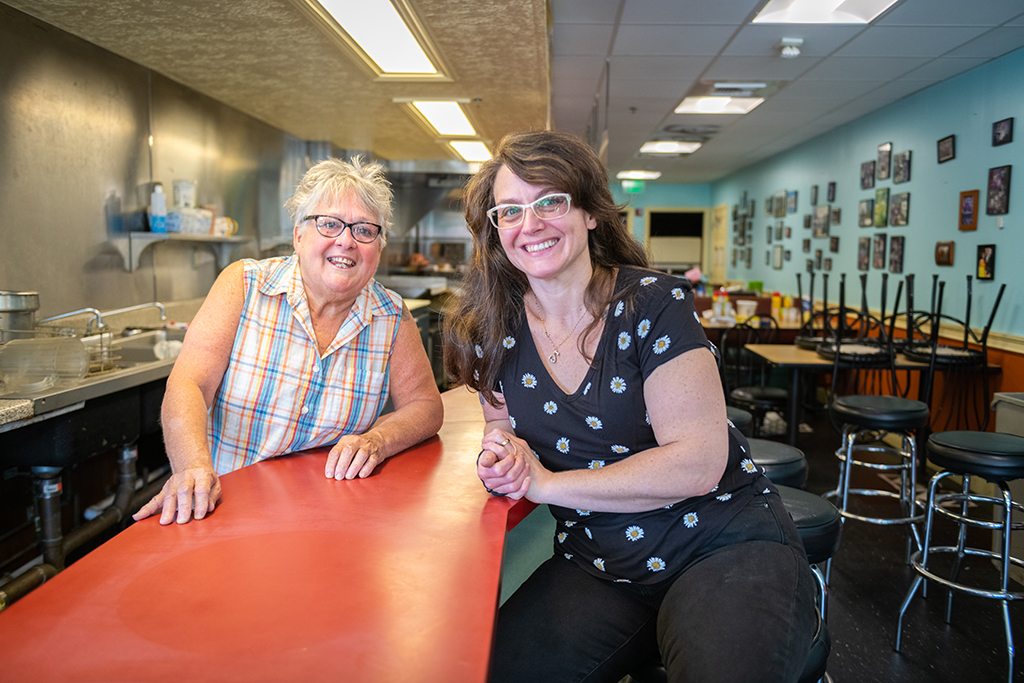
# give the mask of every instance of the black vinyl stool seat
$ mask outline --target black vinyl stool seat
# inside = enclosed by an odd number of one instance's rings
[[[753,416],[748,411],[732,406],[727,406],[727,417],[744,436],[748,437],[752,436],[753,422]]]
[[[836,398],[832,407],[833,413],[845,424],[854,424],[862,428],[890,431],[918,429],[928,423],[929,407],[923,402],[900,397],[876,395],[852,395]]]
[[[828,560],[837,551],[841,534],[841,516],[835,506],[818,496],[796,488],[775,485],[799,532],[819,587],[818,600],[818,627],[813,638],[799,683],[810,683],[823,680],[831,681],[826,672],[827,658],[831,648],[831,639],[826,625],[827,591],[824,579],[817,565]],[[660,661],[653,661],[629,674],[633,683],[667,683],[667,673]]]
[[[803,488],[806,482],[808,474],[808,467],[805,455],[800,449],[790,445],[770,440],[748,438],[751,458],[756,465],[762,467],[766,476],[776,485],[798,488]]]
[[[1009,570],[1011,566],[1024,567],[1024,559],[1013,557],[1010,553],[1012,531],[1024,529],[1024,523],[1012,523],[1012,511],[1024,512],[1024,505],[1013,501],[1008,482],[1024,478],[1024,438],[1010,434],[969,431],[950,431],[931,434],[927,444],[928,459],[943,470],[932,477],[928,488],[927,511],[923,547],[912,555],[911,563],[917,574],[900,608],[894,648],[899,652],[903,617],[918,588],[924,580],[933,581],[949,589],[945,621],[950,622],[953,592],[957,591],[976,596],[995,599],[1001,602],[1007,644],[1008,680],[1012,682],[1014,674],[1014,647],[1009,614],[1009,602],[1024,599],[1024,592],[1009,591]],[[996,589],[987,589],[958,582],[962,561],[968,556],[986,558],[1000,567],[1000,586]],[[933,520],[936,514],[951,520],[959,526],[957,545],[931,545]],[[999,550],[966,546],[966,527],[984,528],[1001,534]],[[1000,497],[984,495],[970,491],[971,476],[979,476],[995,484],[1001,492]],[[934,555],[950,554],[955,556],[952,572],[948,578],[939,576],[930,563]],[[991,504],[996,514],[993,521],[970,516],[968,505],[981,502]],[[962,476],[962,490],[952,493],[937,493],[940,481],[952,476]]]

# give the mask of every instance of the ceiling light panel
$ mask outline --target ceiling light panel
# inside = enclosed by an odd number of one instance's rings
[[[683,101],[674,111],[678,114],[746,114],[763,102],[764,98],[748,97],[686,97]]]
[[[462,159],[468,162],[485,162],[491,159],[491,155],[485,144],[479,141],[450,141],[449,144]]]
[[[770,0],[751,23],[797,24],[868,24],[898,0]]]
[[[692,153],[701,147],[701,142],[655,141],[651,141],[643,144],[640,150],[640,154],[668,154],[675,155]]]
[[[439,135],[467,137],[476,136],[477,132],[466,116],[458,102],[452,101],[413,101],[409,103],[417,110]]]
[[[627,171],[622,171],[616,174],[617,179],[622,180],[655,180],[661,177],[661,172],[657,171],[635,170],[631,170]]]

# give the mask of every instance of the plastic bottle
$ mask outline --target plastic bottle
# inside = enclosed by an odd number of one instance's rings
[[[772,293],[771,304],[771,314],[776,320],[780,320],[781,298],[781,294],[777,291]]]
[[[157,184],[154,189],[151,195],[151,201],[149,215],[150,231],[154,233],[167,233],[166,214],[166,196],[163,191],[162,185]]]

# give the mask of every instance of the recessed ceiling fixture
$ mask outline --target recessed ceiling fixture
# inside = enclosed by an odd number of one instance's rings
[[[660,178],[661,172],[656,171],[634,170],[627,171],[621,171],[617,173],[616,178],[622,180],[654,180]]]
[[[770,0],[751,23],[770,23],[793,24],[807,23],[822,24],[865,24],[869,23],[899,0]]]
[[[485,162],[491,159],[491,155],[484,143],[479,141],[461,140],[463,141],[451,141],[448,143],[456,152],[461,158],[468,162]]]
[[[477,133],[457,101],[441,101],[417,100],[409,102],[436,131],[439,135],[467,137],[476,136]]]
[[[679,106],[675,109],[675,113],[682,114],[746,114],[763,102],[764,98],[750,97],[723,97],[713,96],[711,97],[686,97]]]
[[[780,52],[780,56],[784,58],[795,58],[801,55],[800,47],[804,44],[804,40],[800,38],[785,38],[784,36],[776,47]]]
[[[423,26],[405,0],[296,0],[297,4],[319,23],[332,38],[356,57],[359,64],[380,80],[451,80],[446,74],[438,52],[433,48]]]
[[[655,141],[644,143],[640,150],[640,154],[671,154],[675,155],[692,153],[701,147],[701,142]]]

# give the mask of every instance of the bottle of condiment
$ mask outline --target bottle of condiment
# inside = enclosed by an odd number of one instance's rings
[[[771,304],[771,314],[776,320],[780,320],[781,304],[781,294],[777,291],[772,293]]]
[[[166,216],[166,196],[163,191],[162,185],[157,183],[151,195],[151,201],[149,215],[150,231],[154,233],[167,233]]]

